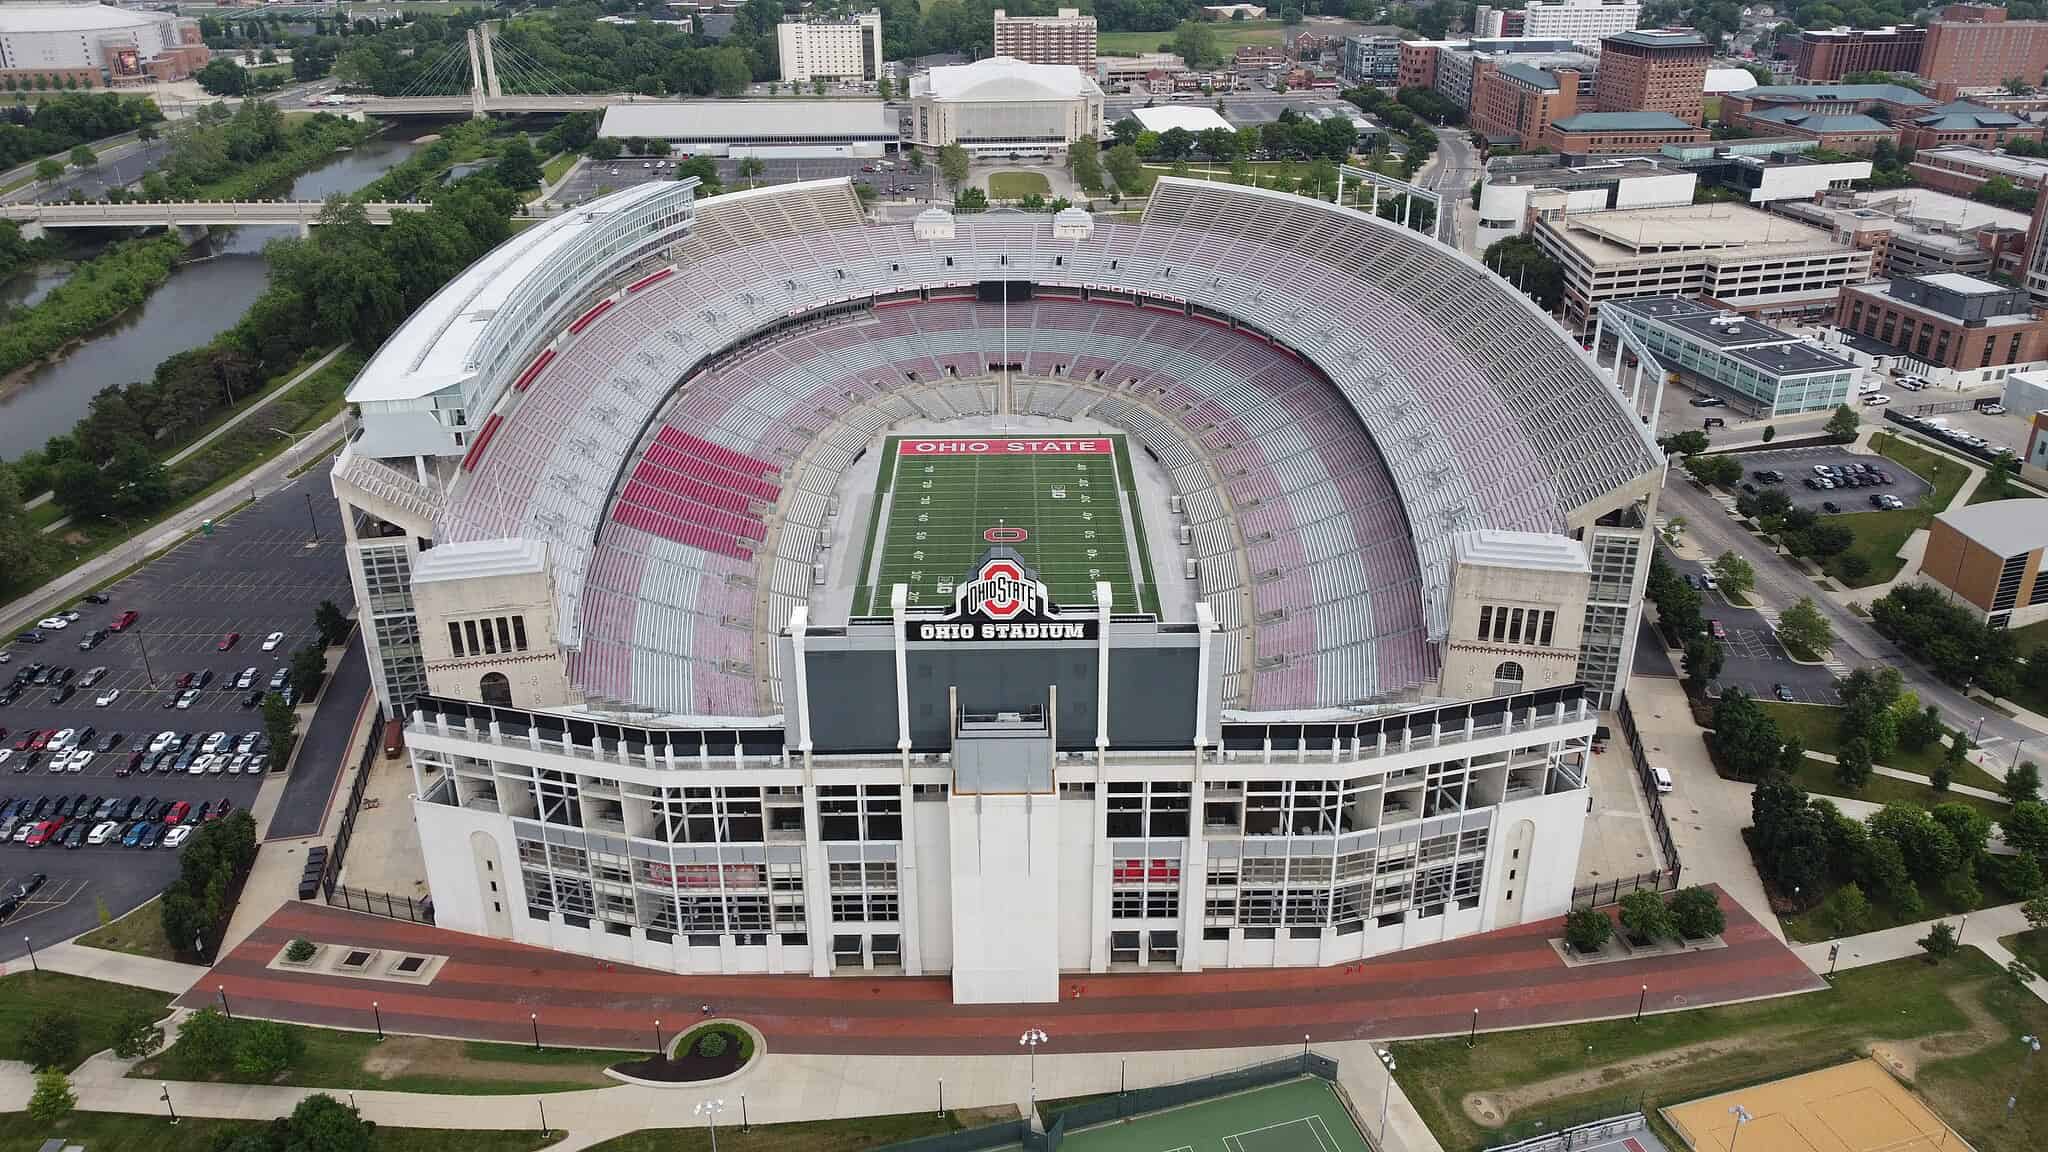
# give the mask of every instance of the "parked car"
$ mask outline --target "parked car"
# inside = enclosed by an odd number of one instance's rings
[[[78,646],[81,651],[89,651],[95,648],[105,641],[109,634],[106,629],[102,628],[89,632],[80,639]]]
[[[169,830],[164,836],[161,842],[161,848],[178,848],[192,834],[192,827],[188,825],[180,825]]]
[[[1779,701],[1790,702],[1794,701],[1794,695],[1787,685],[1780,683],[1774,683],[1773,688],[1774,694]]]
[[[121,826],[118,821],[108,820],[96,825],[91,831],[87,838],[89,843],[93,845],[104,844],[110,836],[118,832]]]
[[[184,691],[175,698],[175,707],[180,710],[188,710],[201,694],[195,687]]]
[[[240,639],[240,632],[230,631],[223,636],[217,645],[217,651],[225,652],[231,650]]]
[[[267,652],[273,651],[279,647],[286,635],[280,631],[274,631],[266,636],[261,645],[261,650]]]
[[[137,611],[131,609],[122,611],[109,625],[110,631],[117,632],[123,631],[134,624],[139,617]]]
[[[135,847],[139,845],[145,830],[154,827],[146,821],[137,821],[129,827],[121,841],[123,847]]]
[[[111,689],[96,696],[94,703],[96,707],[104,708],[112,705],[117,702],[121,694],[120,689]]]
[[[1725,406],[1725,400],[1715,396],[1701,394],[1694,397],[1690,402],[1691,406],[1704,408]]]
[[[1832,501],[1824,501],[1822,507],[1825,512],[1832,513],[1838,513],[1842,510],[1839,505]]]
[[[1666,794],[1672,792],[1674,787],[1673,779],[1668,770],[1660,766],[1652,766],[1650,771],[1656,791],[1661,794]]]
[[[58,631],[69,627],[70,621],[60,615],[44,618],[36,623],[36,628],[45,631]]]
[[[1717,619],[1710,619],[1708,622],[1709,629],[1711,634],[1715,640],[1725,640],[1727,637],[1727,632],[1722,622]]]
[[[1888,394],[1878,393],[1863,397],[1862,403],[1867,406],[1881,406],[1891,403],[1891,398]]]

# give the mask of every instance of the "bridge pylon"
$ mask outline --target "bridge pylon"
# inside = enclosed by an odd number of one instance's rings
[[[484,77],[482,58],[479,48],[479,33],[474,27],[466,31],[466,44],[472,81],[469,93],[473,118],[484,118],[487,114],[487,89]]]

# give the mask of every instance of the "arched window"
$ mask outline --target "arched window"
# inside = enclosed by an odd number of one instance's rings
[[[510,707],[513,703],[508,678],[502,673],[492,672],[484,675],[479,682],[480,700],[486,704]]]
[[[1524,673],[1521,665],[1515,661],[1502,661],[1494,671],[1494,685],[1493,690],[1495,695],[1506,695],[1521,692],[1523,685]]]

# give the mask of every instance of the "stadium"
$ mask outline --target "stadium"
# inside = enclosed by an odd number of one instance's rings
[[[1438,242],[1362,211],[1257,189],[1165,178],[1138,219],[928,211],[900,223],[869,218],[844,179],[697,197],[693,180],[629,188],[527,229],[467,270],[404,324],[350,386],[357,426],[332,472],[379,701],[405,721],[426,879],[442,927],[682,972],[950,974],[957,1002],[1056,1000],[1062,972],[1335,964],[1563,912],[1576,874],[1591,735],[1629,669],[1663,463],[1639,412],[1563,331],[1497,277]]]

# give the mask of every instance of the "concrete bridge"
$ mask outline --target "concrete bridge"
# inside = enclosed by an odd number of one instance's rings
[[[166,227],[184,230],[216,226],[292,225],[306,231],[319,222],[325,201],[132,201],[120,203],[104,202],[61,202],[0,205],[0,218],[20,222],[24,236],[32,237],[52,228]],[[373,202],[362,205],[371,224],[389,225],[395,213],[425,210],[429,204],[404,202]]]
[[[473,117],[493,114],[514,115],[587,111],[601,111],[615,103],[627,102],[634,97],[621,94],[599,95],[477,95],[392,97],[365,97],[333,111],[353,117],[453,116],[468,115]]]

